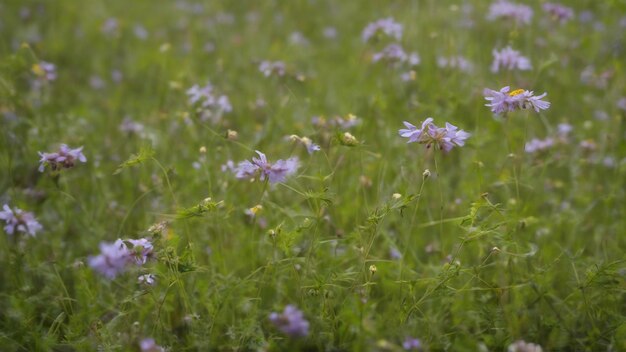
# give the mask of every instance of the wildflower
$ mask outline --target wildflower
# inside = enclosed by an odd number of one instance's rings
[[[129,251],[125,243],[120,238],[113,243],[102,242],[100,245],[100,254],[96,256],[90,256],[88,259],[88,263],[90,267],[102,275],[109,279],[113,279],[125,270],[129,260]]]
[[[533,138],[530,142],[525,143],[525,149],[526,153],[533,153],[541,151],[548,149],[554,145],[554,140],[551,138],[547,138],[543,140],[539,140],[539,139]]]
[[[546,92],[538,96],[534,96],[534,92],[521,89],[519,89],[509,92],[511,87],[507,86],[498,91],[496,91],[489,89],[484,90],[485,99],[491,103],[484,105],[491,108],[491,111],[496,114],[500,114],[517,110],[532,108],[537,112],[550,108],[550,102],[540,100],[548,94]]]
[[[419,339],[411,337],[407,337],[404,341],[402,345],[404,349],[408,351],[411,350],[419,350],[421,347],[421,343]]]
[[[291,135],[289,138],[290,140],[299,142],[306,147],[308,154],[312,154],[316,151],[317,151],[321,150],[320,146],[314,143],[313,143],[311,139],[307,137],[300,137],[296,135]]]
[[[490,5],[488,14],[487,19],[492,21],[500,18],[511,19],[520,24],[528,24],[532,21],[533,11],[529,6],[514,3],[504,0],[498,0]]]
[[[323,29],[323,36],[328,39],[334,39],[336,38],[338,33],[336,28],[334,27],[328,26]]]
[[[247,160],[240,162],[236,169],[236,178],[249,178],[254,176],[258,172],[260,172],[260,178],[262,181],[267,179],[272,184],[285,181],[286,177],[296,172],[299,165],[299,162],[297,158],[290,158],[286,160],[281,159],[272,164],[268,162],[266,156],[259,151],[256,151],[258,158],[253,157],[251,162]]]
[[[509,45],[507,47],[499,51],[494,49],[493,52],[494,60],[492,64],[491,71],[495,73],[499,71],[501,67],[507,70],[531,70],[531,65],[529,59],[521,55],[519,51],[512,49]]]
[[[292,305],[287,305],[284,309],[283,313],[278,313],[274,312],[270,314],[269,319],[280,331],[287,335],[294,337],[303,337],[308,335],[309,329],[309,322],[303,317],[303,313],[294,306]]]
[[[339,141],[342,145],[349,146],[356,146],[360,143],[359,142],[356,137],[349,132],[345,132],[345,133],[339,135]]]
[[[564,6],[560,4],[554,3],[548,3],[543,3],[543,10],[547,13],[554,19],[558,21],[562,24],[568,21],[574,17],[574,12],[572,8]]]
[[[407,60],[408,56],[402,47],[398,44],[390,44],[384,48],[381,52],[375,53],[372,57],[372,62],[378,62],[384,59],[385,61],[394,62],[403,62]]]
[[[205,120],[212,117],[219,118],[223,112],[224,113],[232,112],[232,106],[230,103],[228,96],[216,94],[214,87],[208,82],[203,88],[196,84],[186,91],[189,98],[189,104],[196,107],[197,111],[201,113],[201,118]]]
[[[372,264],[373,265],[370,265],[369,269],[371,273],[371,274],[375,274],[377,272],[377,268],[376,265]]]
[[[135,240],[131,239],[126,240],[133,245],[132,249],[129,253],[133,261],[138,265],[145,264],[148,259],[153,255],[153,245],[150,240],[144,238]]]
[[[164,352],[165,350],[164,348],[156,344],[155,340],[152,338],[146,338],[140,341],[140,348],[141,352]]]
[[[223,172],[227,172],[227,171],[231,172],[236,173],[237,168],[232,160],[228,160],[225,164],[221,165],[221,171]]]
[[[522,340],[519,340],[509,345],[507,351],[510,352],[541,352],[543,351],[540,345],[539,345],[532,343],[528,343]]]
[[[394,248],[390,248],[389,253],[389,254],[391,258],[397,260],[402,259],[402,254],[397,248],[393,247]]]
[[[441,150],[447,152],[456,146],[464,146],[465,140],[469,138],[470,134],[449,123],[446,123],[446,127],[442,128],[438,127],[433,123],[433,119],[429,117],[422,124],[420,129],[408,122],[403,122],[407,129],[400,129],[399,132],[400,136],[410,139],[407,143],[417,142],[421,144],[426,144],[428,149],[432,145],[436,145]]]
[[[7,204],[4,204],[3,209],[0,213],[0,220],[4,220],[6,224],[4,228],[5,232],[9,235],[13,235],[17,232],[25,233],[35,238],[37,232],[43,229],[42,225],[37,221],[32,212],[25,212],[18,208],[11,209]]]
[[[368,24],[364,29],[362,33],[362,38],[363,42],[366,42],[382,33],[387,36],[395,38],[396,40],[400,40],[402,38],[403,30],[403,26],[399,23],[395,22],[393,18],[389,17],[389,18],[380,19],[374,22]]]
[[[473,66],[472,63],[462,56],[458,56],[444,57],[441,56],[437,58],[437,66],[442,69],[444,68],[457,69],[464,72],[469,72],[473,70]]]
[[[32,72],[37,76],[46,80],[47,81],[51,81],[56,80],[57,76],[56,67],[54,64],[44,61],[40,61],[39,63],[33,65]]]
[[[399,193],[393,193],[392,196],[393,199],[397,199],[396,200],[401,198],[403,196]]]
[[[153,286],[156,282],[156,276],[152,274],[146,274],[138,277],[138,281],[140,284],[144,284],[149,286]]]
[[[617,103],[617,107],[622,110],[626,111],[626,97],[623,97],[619,99]]]
[[[284,76],[286,71],[286,65],[281,61],[277,61],[273,62],[265,60],[259,64],[259,70],[263,73],[265,77],[269,77],[273,74],[279,76]]]
[[[124,118],[124,119],[119,127],[120,131],[131,134],[138,134],[142,133],[144,129],[144,125],[138,122],[134,121],[128,117]]]
[[[77,159],[78,160],[83,163],[88,161],[82,152],[83,147],[72,149],[65,144],[61,144],[59,151],[54,153],[45,153],[39,152],[40,158],[41,156],[39,169],[40,173],[44,171],[46,165],[50,165],[51,168],[54,172],[63,168],[72,168],[75,164]]]
[[[422,175],[424,179],[427,178],[429,178],[431,175],[431,171],[429,169],[425,169]]]
[[[254,218],[263,208],[264,207],[260,204],[244,210],[244,214],[248,215],[250,218]]]

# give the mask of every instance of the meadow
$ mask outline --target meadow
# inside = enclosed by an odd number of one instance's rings
[[[618,0],[536,1],[289,1],[5,0],[0,3],[0,305],[0,350],[5,351],[600,351],[626,351],[626,2]]]

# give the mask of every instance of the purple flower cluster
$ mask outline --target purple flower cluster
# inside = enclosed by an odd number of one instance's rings
[[[18,208],[11,209],[6,203],[0,213],[0,220],[4,220],[6,223],[4,230],[8,235],[12,235],[18,232],[25,233],[35,238],[37,232],[43,229],[42,225],[37,221],[32,212],[25,212]]]
[[[408,351],[413,350],[419,350],[421,347],[421,342],[419,339],[411,337],[407,337],[404,341],[402,345],[403,349]]]
[[[113,279],[119,274],[125,271],[130,264],[144,265],[150,257],[152,257],[154,248],[149,239],[142,238],[137,240],[129,239],[125,241],[119,239],[112,243],[102,242],[100,245],[100,254],[96,256],[89,256],[88,263],[90,267],[102,275],[109,279]],[[132,246],[129,248],[127,242]]]
[[[465,145],[465,140],[469,138],[470,134],[462,130],[460,130],[455,126],[446,122],[446,127],[438,127],[433,122],[433,118],[430,117],[423,121],[420,128],[406,121],[402,122],[408,128],[399,130],[400,137],[401,136],[409,139],[407,143],[417,142],[421,144],[426,144],[427,148],[430,148],[433,144],[439,149],[448,152],[455,146],[461,147]]]
[[[287,305],[284,309],[283,313],[278,313],[274,312],[270,314],[269,319],[280,331],[289,336],[294,337],[304,337],[308,335],[309,331],[309,322],[304,317],[302,312],[292,305]]]
[[[145,338],[140,341],[140,351],[143,352],[164,352],[165,350],[164,348],[156,344],[156,341],[152,338]]]
[[[262,72],[265,77],[268,77],[272,75],[284,76],[286,72],[286,65],[281,61],[275,61],[275,62],[264,60],[259,65],[259,71]]]
[[[510,86],[505,86],[500,91],[496,91],[489,89],[485,89],[484,92],[485,99],[490,102],[484,105],[490,107],[492,112],[496,114],[500,114],[517,110],[533,108],[537,112],[550,108],[550,103],[541,99],[545,97],[548,93],[544,93],[538,96],[534,96],[534,92],[522,89],[518,89],[510,92]]]
[[[530,63],[529,59],[521,55],[519,51],[512,49],[509,45],[507,47],[499,51],[495,49],[493,51],[494,60],[492,64],[491,71],[495,73],[499,72],[500,68],[507,70],[530,70],[532,67]]]
[[[235,170],[236,170],[236,177],[242,179],[254,177],[258,173],[260,173],[260,179],[263,181],[267,179],[271,184],[282,182],[290,175],[295,173],[298,169],[299,163],[298,159],[295,157],[284,160],[280,159],[273,163],[274,164],[268,162],[266,156],[261,151],[256,151],[259,157],[252,157],[251,161],[247,160],[240,162]]]
[[[557,144],[565,144],[569,143],[569,135],[573,128],[570,124],[566,123],[560,123],[557,127],[557,135],[554,137],[548,137],[542,140],[535,138],[525,144],[525,153],[534,153],[541,152],[547,150],[551,148]]]
[[[385,61],[390,62],[407,63],[411,66],[419,65],[420,61],[421,61],[419,55],[415,52],[408,54],[405,52],[401,45],[393,43],[387,46],[380,52],[374,53],[372,57],[373,62]]]
[[[321,150],[321,149],[319,145],[314,143],[310,138],[306,137],[301,137],[294,134],[288,137],[292,141],[301,143],[307,150],[308,154],[312,154],[317,151]]]
[[[437,58],[437,67],[442,68],[457,69],[464,72],[469,72],[473,70],[473,66],[472,63],[462,56],[458,56],[444,57],[441,56]]]
[[[51,81],[56,80],[57,76],[56,66],[53,64],[45,61],[41,61],[34,65],[32,69],[33,73],[39,77],[47,81]]]
[[[49,165],[53,171],[56,171],[65,168],[72,168],[75,164],[77,160],[83,163],[87,161],[86,157],[82,152],[83,147],[72,149],[65,144],[61,144],[58,152],[50,153],[45,153],[39,152],[40,158],[41,156],[39,170],[41,172],[45,171],[45,166]]]
[[[230,103],[229,98],[225,95],[219,95],[215,93],[214,88],[211,83],[207,83],[203,88],[196,84],[186,91],[189,98],[189,104],[198,107],[198,110],[201,114],[201,118],[204,120],[210,118],[215,114],[219,117],[223,113],[232,111],[232,107]]]
[[[402,37],[403,31],[403,27],[401,23],[395,22],[393,18],[389,17],[389,18],[380,19],[374,22],[368,24],[364,29],[362,33],[362,38],[363,42],[367,42],[371,39],[376,37],[380,32],[387,36],[400,40]]]
[[[532,21],[533,11],[529,6],[513,3],[506,0],[498,0],[490,5],[489,10],[487,17],[488,20],[494,20],[503,18],[506,19],[511,19],[515,21],[519,24],[528,24]]]
[[[572,8],[564,6],[560,4],[547,2],[543,4],[542,9],[547,13],[553,18],[558,21],[562,24],[568,21],[574,17],[574,12]]]

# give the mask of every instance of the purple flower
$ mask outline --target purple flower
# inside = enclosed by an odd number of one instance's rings
[[[393,18],[389,17],[390,18],[380,19],[374,22],[368,24],[364,29],[362,33],[362,39],[364,43],[375,37],[381,33],[385,35],[399,40],[402,38],[403,30],[403,26],[399,23],[395,22]]]
[[[532,68],[529,59],[521,55],[519,51],[513,50],[509,45],[507,47],[499,51],[494,49],[493,52],[494,60],[492,64],[491,71],[495,73],[495,72],[499,72],[500,68],[508,70],[529,70]]]
[[[407,337],[404,341],[402,345],[404,349],[408,351],[411,350],[417,350],[421,349],[421,343],[419,339],[411,337]]]
[[[32,212],[25,212],[18,208],[11,209],[6,203],[0,213],[0,220],[4,220],[6,224],[4,228],[5,232],[9,235],[13,235],[17,232],[21,232],[29,235],[35,238],[36,232],[43,229],[42,225],[37,221]]]
[[[88,161],[82,152],[83,147],[72,149],[66,145],[62,144],[58,152],[52,153],[45,153],[39,152],[40,158],[41,156],[39,169],[40,173],[44,171],[46,165],[50,165],[51,168],[54,172],[63,168],[72,168],[75,164],[77,159],[78,160],[83,163]]]
[[[508,346],[507,351],[510,352],[541,352],[543,351],[540,345],[532,343],[528,343],[528,342],[522,340],[518,340]]]
[[[404,124],[407,128],[398,130],[401,137],[409,138],[408,143],[417,142],[421,144],[426,144],[427,148],[433,145],[437,146],[441,150],[448,152],[454,147],[456,146],[460,147],[465,145],[465,141],[470,137],[470,134],[449,123],[446,123],[446,127],[438,127],[433,123],[433,119],[429,117],[422,122],[421,128],[418,128],[410,123],[405,121]]]
[[[309,331],[309,322],[304,317],[302,312],[292,305],[287,305],[284,309],[283,313],[278,313],[274,312],[270,314],[269,319],[280,331],[289,336],[294,337],[303,337],[308,335]]]
[[[140,348],[141,352],[164,352],[165,350],[164,348],[156,344],[155,340],[152,338],[144,338],[144,339],[140,341]]]
[[[113,243],[104,242],[100,243],[100,254],[96,256],[90,256],[88,259],[88,263],[90,267],[102,275],[111,280],[121,273],[125,270],[129,261],[129,251],[125,243],[120,239],[119,239]]]
[[[138,277],[138,281],[140,284],[144,284],[149,286],[153,286],[156,282],[156,276],[152,274],[146,274]]]
[[[623,97],[619,99],[617,103],[617,107],[622,110],[626,111],[626,97]]]
[[[538,96],[534,96],[534,92],[521,89],[519,89],[509,92],[511,87],[507,86],[498,91],[495,91],[488,88],[484,90],[485,99],[490,102],[484,105],[491,108],[491,111],[496,114],[500,114],[512,111],[531,108],[537,112],[550,108],[550,103],[542,100],[548,93],[544,93]]]
[[[534,153],[547,150],[547,149],[551,148],[554,144],[554,140],[551,138],[547,138],[544,140],[540,140],[535,138],[525,144],[525,152],[528,153]]]
[[[545,12],[549,14],[552,18],[560,22],[560,23],[564,23],[568,21],[574,17],[574,12],[572,8],[564,6],[560,4],[554,3],[544,3],[542,7]]]
[[[47,81],[51,81],[56,80],[57,76],[56,67],[54,64],[44,61],[40,61],[39,63],[33,65],[32,72],[37,76]]]
[[[440,68],[444,68],[457,69],[464,72],[469,72],[473,70],[473,66],[471,62],[470,62],[462,56],[442,57],[441,56],[437,58],[437,66]]]
[[[268,77],[274,74],[278,76],[284,76],[286,71],[286,65],[281,61],[277,61],[273,62],[265,60],[259,64],[259,71],[262,72],[265,77]]]
[[[529,6],[514,3],[504,0],[500,0],[491,4],[489,8],[489,12],[487,16],[487,20],[494,20],[502,18],[507,19],[511,19],[515,21],[520,24],[528,24],[532,21],[533,11]]]
[[[201,114],[201,119],[205,120],[212,117],[219,118],[221,114],[231,112],[232,108],[229,99],[226,95],[220,95],[215,92],[211,83],[207,83],[204,87],[201,87],[196,84],[187,90],[186,93],[189,98],[189,104],[198,108],[198,110]]]
[[[281,159],[272,164],[268,162],[266,156],[259,151],[256,151],[258,158],[253,156],[252,161],[245,160],[239,163],[236,169],[236,178],[252,178],[258,171],[260,174],[260,179],[263,181],[267,179],[272,184],[285,181],[286,177],[296,172],[299,165],[299,162],[297,158],[290,158],[286,160]]]
[[[127,269],[128,265],[133,263],[137,265],[145,264],[148,259],[153,255],[153,246],[149,239],[142,238],[137,240],[129,239],[125,241],[118,239],[114,243],[100,242],[100,254],[96,256],[89,256],[88,263],[90,267],[102,275],[109,279],[113,279],[119,274],[123,272]],[[126,242],[132,244],[132,248],[129,248]]]
[[[314,143],[313,142],[310,138],[306,137],[300,137],[296,135],[292,135],[288,138],[292,141],[296,141],[300,143],[304,146],[306,147],[308,154],[312,154],[317,151],[321,150],[320,146]]]
[[[144,129],[144,125],[138,122],[134,121],[130,118],[126,116],[122,122],[119,127],[120,131],[131,134],[140,134],[142,133]]]
[[[378,62],[384,59],[385,61],[394,62],[402,62],[407,60],[408,56],[402,47],[398,44],[393,43],[387,46],[380,52],[373,54],[372,59],[373,62]]]

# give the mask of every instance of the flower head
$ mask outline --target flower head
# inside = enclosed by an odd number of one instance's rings
[[[568,21],[574,17],[574,12],[572,8],[556,3],[546,2],[548,3],[544,3],[542,7],[545,12],[549,14],[552,18],[556,20],[562,24]]]
[[[529,59],[521,55],[519,51],[514,50],[509,46],[499,51],[494,49],[493,52],[494,60],[492,64],[491,71],[495,73],[495,72],[499,72],[500,69],[511,70],[517,69],[518,70],[529,70],[532,68]]]
[[[275,61],[275,62],[264,60],[259,65],[259,71],[262,72],[265,77],[268,77],[272,75],[284,76],[286,72],[286,65],[281,61]]]
[[[5,232],[9,235],[13,235],[17,232],[21,232],[29,235],[35,237],[37,232],[43,229],[42,225],[37,221],[31,212],[25,212],[18,208],[11,209],[6,203],[0,213],[0,220],[4,220],[6,224],[4,228]]]
[[[145,338],[139,342],[141,352],[164,352],[165,350],[164,348],[156,344],[155,340],[152,338]]]
[[[513,3],[506,0],[498,0],[490,5],[488,14],[487,19],[492,21],[501,18],[513,20],[520,24],[528,24],[532,21],[533,11],[529,6]]]
[[[267,179],[272,184],[285,181],[286,177],[296,172],[299,166],[299,162],[296,157],[285,160],[281,159],[272,164],[268,162],[266,156],[261,151],[256,151],[258,157],[253,157],[250,161],[246,160],[239,163],[236,169],[236,178],[250,178],[257,174],[257,172],[260,173],[260,179],[263,181]]]
[[[138,277],[138,281],[140,284],[144,284],[149,286],[153,286],[156,282],[156,276],[152,274],[143,274],[145,275],[141,275]]]
[[[445,57],[441,56],[437,58],[437,67],[442,68],[457,69],[464,72],[469,72],[473,70],[473,64],[464,57],[462,56],[457,56]]]
[[[100,254],[96,256],[92,256],[88,258],[88,263],[90,267],[102,275],[109,279],[114,279],[119,274],[124,272],[129,261],[129,251],[125,243],[120,238],[113,243],[102,242],[100,245]]]
[[[417,142],[421,144],[426,144],[427,148],[433,145],[437,146],[441,150],[448,152],[455,146],[459,147],[464,146],[465,142],[471,135],[465,131],[460,130],[455,126],[449,123],[446,123],[445,127],[438,127],[433,123],[433,119],[430,117],[423,121],[420,129],[405,120],[404,125],[408,128],[399,130],[400,137],[401,136],[409,139],[407,143]]]
[[[300,142],[307,150],[308,154],[312,154],[317,151],[321,150],[320,146],[314,143],[313,142],[310,138],[306,137],[300,137],[296,135],[292,135],[288,137],[290,140]]]
[[[44,171],[46,165],[49,165],[53,171],[56,171],[65,168],[71,168],[75,165],[77,160],[83,163],[87,161],[86,157],[82,152],[83,148],[82,146],[78,148],[72,149],[65,144],[61,144],[60,148],[58,152],[50,153],[45,153],[39,152],[40,158],[41,156],[39,169],[40,173]]]
[[[200,114],[201,119],[206,120],[210,118],[219,119],[223,113],[232,112],[232,106],[227,95],[221,95],[216,93],[211,83],[207,83],[203,88],[198,85],[194,85],[186,91],[189,104],[195,107]]]
[[[411,350],[419,350],[421,347],[421,343],[419,339],[411,337],[407,337],[404,341],[402,345],[403,348],[408,351]]]
[[[401,23],[395,22],[393,18],[389,17],[389,18],[380,19],[374,22],[368,24],[364,29],[362,33],[362,38],[363,42],[366,42],[380,34],[383,34],[390,37],[400,40],[402,37],[403,31],[403,27]]]
[[[308,335],[309,331],[309,322],[304,317],[302,312],[292,305],[287,305],[284,309],[283,313],[278,313],[274,312],[270,314],[269,319],[280,331],[289,336],[294,337],[303,337]]]
[[[40,61],[39,63],[33,65],[32,72],[37,76],[47,81],[51,81],[56,80],[57,76],[56,67],[54,64],[44,61]]]
[[[537,112],[550,108],[550,103],[541,99],[548,94],[544,93],[538,96],[534,96],[534,92],[521,89],[510,91],[510,87],[506,86],[499,91],[495,91],[490,89],[485,89],[483,94],[489,103],[484,105],[491,108],[491,111],[496,114],[500,114],[512,111],[531,108]]]

